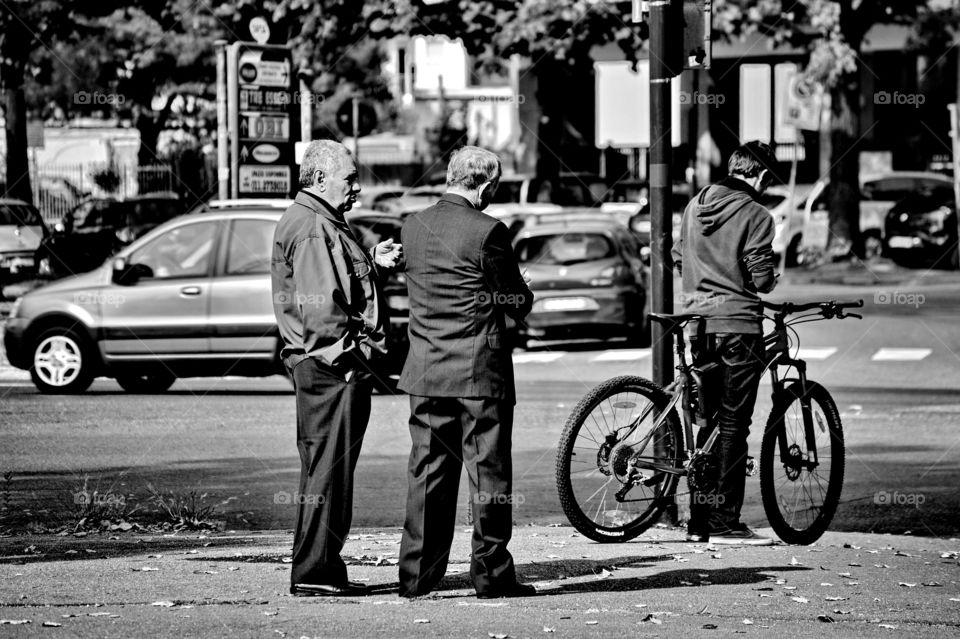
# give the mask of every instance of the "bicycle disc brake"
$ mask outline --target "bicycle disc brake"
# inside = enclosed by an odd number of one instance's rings
[[[787,478],[792,481],[796,481],[800,477],[803,467],[804,456],[799,446],[795,443],[788,448],[788,456],[782,460]]]
[[[694,454],[688,465],[688,483],[691,490],[701,492],[710,492],[716,485],[719,466],[716,456],[712,453],[707,453],[699,452]]]

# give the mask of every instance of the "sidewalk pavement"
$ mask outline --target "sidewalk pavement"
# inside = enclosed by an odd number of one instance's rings
[[[1,538],[0,637],[476,637],[484,639],[514,637],[758,636],[801,637],[946,637],[960,634],[960,540],[850,533],[828,533],[814,546],[720,547],[684,542],[681,530],[656,527],[630,543],[596,544],[567,527],[524,526],[516,529],[511,546],[521,579],[536,584],[543,596],[483,602],[475,598],[469,580],[469,529],[457,528],[449,571],[438,592],[410,602],[396,596],[399,529],[362,530],[351,536],[344,551],[352,578],[380,588],[380,593],[360,598],[297,598],[289,595],[291,533],[267,533],[162,536],[12,537]]]
[[[865,262],[859,261],[821,264],[814,268],[795,267],[783,272],[782,281],[791,285],[804,284],[818,284],[864,286],[897,286],[914,287],[936,285],[960,284],[960,271],[922,268],[907,268],[899,266],[887,259],[879,258]]]

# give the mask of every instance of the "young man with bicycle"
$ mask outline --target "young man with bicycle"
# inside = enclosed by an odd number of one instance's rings
[[[699,490],[692,490],[687,540],[718,544],[771,545],[773,540],[759,536],[740,521],[748,459],[747,439],[763,366],[764,348],[762,326],[763,316],[759,293],[770,293],[777,283],[777,261],[773,252],[774,222],[768,210],[759,203],[759,197],[772,180],[776,159],[769,145],[755,141],[739,146],[728,160],[728,177],[701,190],[684,211],[679,239],[671,254],[682,277],[682,313],[695,313],[706,318],[701,322],[691,322],[687,328],[695,363],[717,362],[717,366],[705,374],[702,391],[710,427],[698,430],[697,445],[702,448],[714,427],[719,429],[712,460],[699,480]]]

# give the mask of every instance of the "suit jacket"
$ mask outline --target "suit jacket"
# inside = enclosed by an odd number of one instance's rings
[[[515,394],[511,346],[505,332],[505,316],[522,321],[532,308],[533,296],[523,279],[513,253],[507,228],[500,222],[476,209],[463,197],[446,193],[437,204],[409,217],[402,229],[402,242],[406,259],[406,276],[410,307],[409,334],[410,347],[398,388],[412,395],[437,397],[493,398],[515,402]]]

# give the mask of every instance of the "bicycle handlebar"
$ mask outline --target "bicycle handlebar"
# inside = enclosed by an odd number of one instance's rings
[[[789,302],[778,304],[760,300],[762,307],[784,316],[815,309],[820,309],[821,313],[825,317],[836,317],[840,318],[851,317],[862,319],[861,315],[849,313],[849,314],[842,312],[848,308],[859,308],[864,306],[863,299],[849,302],[840,302],[834,301],[814,302],[799,304]]]

